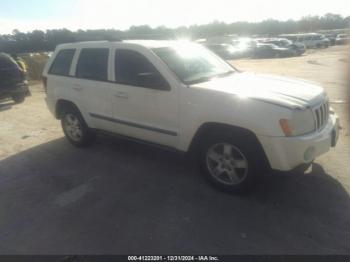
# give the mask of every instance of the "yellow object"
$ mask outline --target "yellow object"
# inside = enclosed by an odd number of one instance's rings
[[[18,58],[17,57],[16,61],[19,66],[22,70],[23,72],[27,72],[27,68],[25,63],[22,59]]]

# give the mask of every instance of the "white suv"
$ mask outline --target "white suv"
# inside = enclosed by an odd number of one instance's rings
[[[94,141],[96,130],[103,130],[185,152],[196,152],[204,174],[216,185],[231,192],[243,192],[267,169],[287,171],[302,165],[309,164],[318,156],[325,153],[336,144],[338,136],[338,118],[329,108],[327,96],[322,88],[309,82],[271,76],[240,72],[205,48],[193,43],[170,41],[129,41],[125,42],[89,42],[59,45],[47,64],[43,75],[44,83],[47,93],[47,105],[56,118],[61,120],[63,130],[68,140],[74,145],[80,147],[89,145]]]

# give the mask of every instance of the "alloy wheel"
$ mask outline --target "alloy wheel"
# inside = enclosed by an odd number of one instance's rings
[[[211,176],[219,182],[230,186],[239,184],[246,179],[248,172],[248,162],[246,158],[242,152],[236,147],[231,144],[227,143],[218,143],[209,148],[206,155],[206,161],[207,167]]]
[[[83,137],[83,133],[79,119],[75,115],[71,114],[66,114],[64,118],[64,124],[65,130],[67,134],[72,140],[77,142],[81,141]]]

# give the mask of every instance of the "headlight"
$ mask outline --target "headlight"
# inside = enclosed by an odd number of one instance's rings
[[[309,110],[295,110],[293,111],[291,119],[281,119],[280,121],[280,125],[283,131],[286,136],[296,136],[305,134],[313,132],[316,129],[315,122],[312,110],[308,109]]]

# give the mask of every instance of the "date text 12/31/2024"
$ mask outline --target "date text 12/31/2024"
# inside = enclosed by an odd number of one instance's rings
[[[218,257],[212,256],[128,256],[128,261],[220,261]]]

